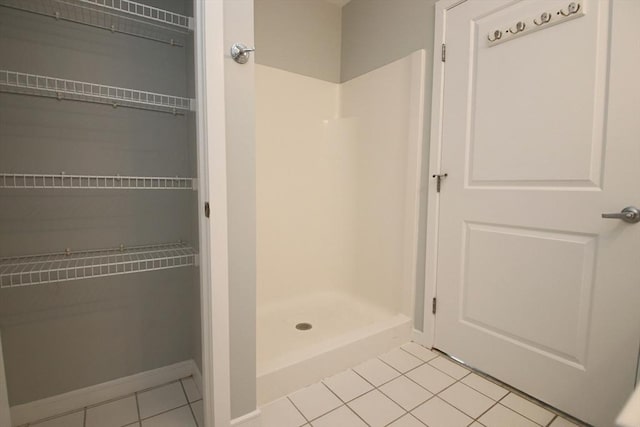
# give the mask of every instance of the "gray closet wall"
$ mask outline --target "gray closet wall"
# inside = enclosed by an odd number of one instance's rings
[[[190,359],[200,364],[199,272],[196,266],[14,288],[0,289],[0,319],[10,404],[17,405]],[[158,112],[12,94],[0,93],[0,173],[49,173],[196,177],[195,119],[192,113],[181,117]],[[197,192],[188,190],[0,190],[0,256],[30,255],[51,252],[152,244],[184,240],[197,249]],[[53,76],[194,98],[192,37],[185,39],[186,47],[177,47],[0,7],[0,69]],[[190,0],[145,0],[148,4],[193,17]]]

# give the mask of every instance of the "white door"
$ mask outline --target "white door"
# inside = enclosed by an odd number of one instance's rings
[[[640,337],[640,223],[630,224],[619,219],[602,219],[601,213],[619,212],[628,205],[640,206],[640,0],[576,0],[570,15],[569,0],[530,0],[517,2],[505,0],[470,0],[445,12],[446,54],[442,119],[441,172],[449,174],[441,184],[437,253],[437,309],[434,346],[538,398],[596,426],[610,426],[633,388]],[[522,33],[516,34],[520,20],[525,24]],[[551,20],[544,24],[543,12],[549,12]]]

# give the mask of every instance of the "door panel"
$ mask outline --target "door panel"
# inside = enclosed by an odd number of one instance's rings
[[[472,223],[467,222],[464,234],[461,321],[493,336],[575,367],[582,368],[585,358],[585,346],[588,329],[588,314],[590,310],[596,242],[595,236],[554,232],[521,228]]]
[[[537,0],[518,1],[470,0],[446,12],[445,31],[448,58],[444,66],[441,172],[448,173],[440,194],[435,341],[436,347],[546,402],[595,425],[609,426],[633,388],[640,335],[640,225],[600,218],[602,212],[617,212],[629,205],[640,205],[636,171],[640,163],[640,102],[640,84],[634,76],[640,75],[640,56],[635,54],[640,33],[634,20],[640,20],[640,1],[579,0],[582,14],[550,26],[537,28],[532,19],[550,11],[554,24],[568,4],[563,1]],[[534,30],[500,43],[491,43],[486,37],[498,28],[505,33],[520,20]]]
[[[469,135],[469,185],[599,187],[602,158],[602,134],[604,122],[604,103],[608,50],[609,26],[607,9],[597,6],[583,17],[494,46],[487,39],[487,34],[499,28],[506,33],[511,23],[527,17],[540,15],[540,11],[559,9],[563,2],[530,1],[511,5],[499,11],[472,21],[471,63],[469,69],[470,82],[468,103],[470,128]]]

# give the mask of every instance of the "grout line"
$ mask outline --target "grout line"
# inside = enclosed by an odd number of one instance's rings
[[[428,362],[423,362],[422,364],[406,372],[404,375],[409,374],[407,373],[412,372],[418,369],[423,366],[428,364]]]
[[[460,361],[453,358],[437,349],[430,350],[422,346],[433,353],[434,357],[426,361],[401,347],[398,348],[421,362],[418,366],[403,372],[379,357],[374,358],[390,368],[399,375],[385,382],[375,385],[352,367],[348,370],[353,372],[373,388],[348,400],[344,400],[325,383],[326,378],[317,382],[326,388],[341,401],[341,405],[310,420],[306,417],[289,396],[285,396],[301,415],[309,426],[314,421],[345,406],[368,426],[370,425],[348,404],[376,390],[403,410],[403,414],[386,424],[387,427],[405,416],[410,416],[422,425],[427,425],[411,412],[436,397],[449,406],[455,409],[471,419],[470,424],[476,423],[484,425],[478,420],[498,405],[538,425],[538,423],[516,410],[502,403],[511,393],[528,401],[536,406],[552,413],[553,417],[545,426],[549,427],[557,418],[564,418],[581,426],[589,426],[562,412],[514,388],[507,384],[471,367]],[[455,385],[457,382],[489,399],[492,403],[487,409],[475,417],[468,414],[464,411],[441,397],[444,392]],[[431,394],[429,398],[407,410],[395,400],[386,394],[381,388],[387,384],[400,378],[405,378]],[[407,375],[425,365],[425,364],[452,379],[453,383],[434,394],[428,389]],[[472,373],[477,375],[481,378],[498,386],[506,391],[505,395],[496,400],[492,397],[463,382],[463,380],[469,377]],[[457,378],[432,364],[438,357],[464,368],[467,372],[461,377]]]
[[[150,387],[131,393],[123,395],[86,406],[81,409],[75,409],[33,421],[20,427],[25,427],[73,414],[78,412],[83,411],[83,427],[86,427],[87,415],[87,410],[93,408],[134,396],[136,401],[136,406],[138,414],[138,422],[142,422],[138,398],[138,394],[153,390],[159,388],[178,382],[180,382],[187,401],[187,405],[190,405],[189,400],[181,380],[192,377],[192,375]],[[165,411],[158,414],[152,415],[155,416],[168,412],[170,411]],[[181,408],[183,405],[170,410]],[[145,419],[151,418],[150,416]]]
[[[487,413],[497,405],[498,405],[498,401],[494,401],[494,403],[488,408],[478,416],[475,419],[474,417],[474,421],[476,421],[480,423],[479,419]]]
[[[368,426],[370,426],[370,424],[365,421],[356,411],[349,406],[348,406],[346,402],[341,399],[330,387],[325,384],[322,384],[341,401],[345,403],[340,407],[344,406],[350,411],[352,412],[359,418]],[[349,402],[351,402],[366,394],[374,390],[369,390],[369,391],[358,396],[350,400]],[[336,410],[340,408],[341,407],[334,409]]]
[[[354,369],[353,368],[353,372],[354,372],[359,376],[365,381],[369,384],[375,389],[377,388],[374,384],[365,378],[364,376],[359,373]],[[367,393],[370,391],[371,391],[370,389]]]
[[[367,383],[373,387],[373,388],[362,393],[348,400],[344,400],[333,391],[330,386],[326,384],[323,382],[324,385],[328,388],[345,404],[347,404],[367,394],[377,388],[374,388],[376,387],[370,384],[372,383]]]
[[[294,407],[301,415],[308,425],[309,422],[310,424],[310,422],[307,418],[302,412],[295,404],[291,398],[287,394],[286,398]]]
[[[49,421],[69,415],[82,411],[85,411],[85,407],[79,409],[75,409],[54,415],[44,418],[32,421],[26,424],[19,426],[20,427],[26,427],[41,423],[47,421]]]
[[[180,382],[182,378],[174,380],[155,386],[146,388],[146,389],[139,390],[135,393],[143,393],[159,388],[178,382]]]
[[[439,368],[431,363],[433,361],[437,360],[439,356],[437,357],[432,359],[428,362],[425,362],[428,364],[435,369],[436,369],[441,372],[458,381],[469,375],[471,372],[466,366],[462,365],[459,365],[462,367],[467,370],[467,372],[463,377],[459,378],[460,379],[454,377],[450,374]],[[443,358],[444,360],[448,360],[447,358]]]
[[[338,407],[332,409],[320,415],[313,418],[314,419],[309,420],[310,423],[325,415],[326,415],[343,406],[345,406],[345,405],[339,397],[337,397],[338,399],[341,403]],[[335,393],[327,387],[324,383],[320,382],[319,382],[315,384],[319,384],[329,390],[329,392],[335,395]]]
[[[353,369],[352,369],[354,373],[360,377],[374,388],[344,403],[348,405],[348,403],[352,402],[357,399],[375,390],[379,391],[381,394],[393,402],[401,408],[404,412],[401,416],[397,418],[392,421],[387,426],[408,414],[411,414],[415,419],[416,417],[410,412],[425,403],[431,399],[436,395],[419,384],[404,375],[405,374],[400,373],[400,375],[388,381],[376,386],[359,373]],[[425,390],[431,394],[431,396],[423,402],[411,409],[412,410],[407,410],[401,405],[383,392],[380,388],[381,387],[399,378],[404,377],[415,383],[418,386]],[[354,413],[355,411],[349,407]],[[417,420],[423,424],[421,420]],[[362,419],[357,413],[358,417]],[[362,420],[368,425],[366,421]]]
[[[393,369],[401,375],[403,375],[403,372],[402,372],[396,368],[379,357],[377,359],[388,366]]]
[[[410,412],[422,405],[433,398],[436,395],[429,391],[425,389],[425,390],[431,394],[431,396],[425,400],[416,405],[410,409],[406,409],[392,398],[388,395],[382,390],[381,389],[377,389],[379,392],[402,408],[404,410],[407,412]],[[420,387],[424,389],[424,388],[420,386]]]
[[[459,381],[461,382],[461,383],[475,391],[489,398],[494,401],[498,401],[500,400],[510,393],[510,391],[497,384],[493,383],[495,385],[499,387],[504,389],[506,392],[505,396],[503,396],[497,400],[490,396],[477,389],[471,385],[464,382],[462,380],[470,376],[476,372],[471,372]],[[482,379],[484,379],[484,377],[477,375]]]
[[[100,406],[120,400],[125,399],[134,395],[136,392],[110,399],[86,406],[85,408],[88,409],[94,408]]]
[[[161,415],[162,415],[175,410],[180,409],[186,406],[189,406],[188,402],[187,404],[181,405],[177,407],[166,410],[150,416],[139,420],[141,423],[141,421],[145,421],[158,416]]]
[[[193,419],[197,427],[200,427],[191,404],[182,380],[179,381],[180,384],[188,406]]]
[[[537,406],[565,419],[579,426],[588,427],[592,427],[592,426],[559,409],[552,406],[492,376],[467,364],[453,358],[446,353],[434,347],[431,351],[467,369],[481,377],[532,403]],[[520,412],[514,410],[514,412],[518,413]],[[504,406],[508,408],[505,404]]]
[[[141,420],[141,415],[139,402],[138,397],[138,392],[136,392],[135,395],[136,406],[138,417],[138,421],[140,424]]]
[[[478,419],[481,417],[492,408],[498,404],[498,402],[489,396],[487,396],[462,382],[463,379],[471,375],[472,371],[469,370],[463,377],[457,379],[428,362],[435,360],[441,356],[437,356],[424,363],[450,377],[455,380],[453,383],[436,393],[434,393],[412,379],[405,374],[404,376],[422,388],[432,393],[432,397],[417,406],[420,406],[435,397],[437,397],[444,402],[472,419],[471,425],[472,423],[477,421],[479,423]],[[448,389],[452,387],[458,383],[459,383],[485,396],[491,400],[493,404],[478,416],[474,417],[441,397],[440,395]],[[510,394],[508,393],[499,400]],[[423,422],[419,418],[418,421]],[[413,369],[419,368],[419,366]],[[411,410],[415,410],[417,407]],[[412,414],[412,416],[416,416]]]
[[[447,386],[438,392],[436,393],[434,393],[434,395],[439,396],[441,393],[450,388],[454,385],[460,381],[458,380],[456,380],[456,381]],[[441,399],[444,400],[446,399]]]
[[[555,410],[533,399],[527,399],[527,396],[522,396],[520,392],[512,387],[481,372],[437,350],[429,350],[436,356],[426,361],[399,346],[399,349],[420,361],[419,365],[405,372],[401,371],[379,357],[374,358],[392,369],[400,375],[378,385],[374,384],[353,368],[349,369],[373,388],[348,400],[341,399],[323,380],[318,381],[342,402],[342,405],[310,420],[304,415],[291,399],[289,400],[308,423],[339,409],[344,405],[366,424],[369,425],[358,413],[349,406],[350,403],[376,390],[403,410],[403,414],[386,425],[387,426],[408,415],[417,420],[421,424],[426,425],[411,412],[432,399],[436,396],[446,404],[472,419],[471,424],[475,422],[481,424],[479,419],[496,406],[499,405],[537,424],[527,416],[501,403],[511,393],[524,398],[539,407],[550,411],[554,416],[546,426],[548,427],[561,415]],[[494,402],[487,409],[475,417],[470,415],[441,397],[441,394],[456,384],[460,383]],[[381,388],[387,384],[401,377],[403,377],[430,393],[430,397],[412,408],[407,410],[395,400],[386,394]],[[420,368],[426,364],[452,379],[454,383],[435,393],[420,384],[408,376],[409,373]],[[508,393],[496,400],[462,381],[473,373],[504,389]],[[462,377],[456,378],[431,363],[433,361],[438,359],[438,357],[462,367],[467,371]],[[566,417],[572,422],[571,417]]]
[[[367,426],[371,427],[371,424],[370,424],[363,419],[355,410],[346,404],[343,406],[346,407],[348,411],[352,412],[355,415]]]
[[[541,426],[541,424],[535,421],[527,416],[512,408],[500,402],[498,402],[499,405],[511,411],[532,422],[537,426]]]
[[[426,427],[429,427],[423,421],[418,418],[413,414],[409,411],[404,415],[408,415],[414,419],[422,425]],[[394,422],[397,421],[396,419]]]
[[[464,415],[468,418],[472,420],[470,423],[471,425],[475,420],[476,419],[472,416],[468,414],[461,409],[455,406],[439,396],[433,396],[436,397],[443,402],[449,406],[453,408],[457,411]]]
[[[348,409],[350,411],[356,415],[362,422],[368,426],[372,426],[364,420],[354,409],[349,406],[345,404],[345,405]]]
[[[374,389],[377,389],[382,386],[387,384],[403,375],[401,373],[393,378],[380,384],[381,385],[377,386],[368,380],[362,375],[356,371],[354,370],[355,373],[363,379],[374,387]],[[366,393],[373,391],[371,390]]]
[[[407,411],[406,410],[403,414],[398,417],[394,419],[390,422],[386,424],[385,423],[385,427],[387,427],[389,426],[400,419],[401,418],[410,413]]]
[[[511,392],[501,398],[498,402],[500,405],[510,410],[532,422],[537,425],[541,424],[537,422],[526,415],[511,407],[501,402],[504,400],[511,394],[518,396],[517,394]],[[538,407],[540,407],[539,404]]]
[[[420,357],[412,353],[405,349],[401,347],[400,346],[399,349],[412,356],[416,358],[422,362],[423,363],[427,363],[432,360],[438,357],[438,355],[433,352],[431,352],[434,356],[434,357],[426,361]],[[426,349],[429,351],[432,351],[428,349]]]
[[[498,404],[498,401],[490,397],[483,394],[462,382],[462,379],[466,378],[470,373],[460,379],[451,384],[440,391],[440,392],[433,394],[443,401],[474,420],[472,422],[476,421],[487,412],[492,408]],[[454,405],[447,400],[440,396],[443,392],[452,387],[459,383],[480,394],[486,397],[493,402],[486,410],[476,417],[472,415],[467,413],[463,410]]]

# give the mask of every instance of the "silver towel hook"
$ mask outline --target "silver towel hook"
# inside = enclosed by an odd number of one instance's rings
[[[569,16],[576,13],[580,10],[580,4],[578,3],[573,2],[568,5],[566,13],[562,8],[559,12],[564,16]]]
[[[508,30],[511,34],[516,34],[521,32],[525,30],[526,25],[525,22],[521,21],[520,21],[515,24],[515,29],[514,31],[513,27]]]
[[[487,37],[490,42],[494,42],[500,39],[501,39],[503,34],[501,30],[495,30],[493,33],[493,34],[489,34]],[[493,35],[493,39],[490,37]]]
[[[534,24],[538,26],[548,23],[551,19],[551,14],[547,12],[545,12],[540,15],[539,22],[537,18],[533,19]]]

